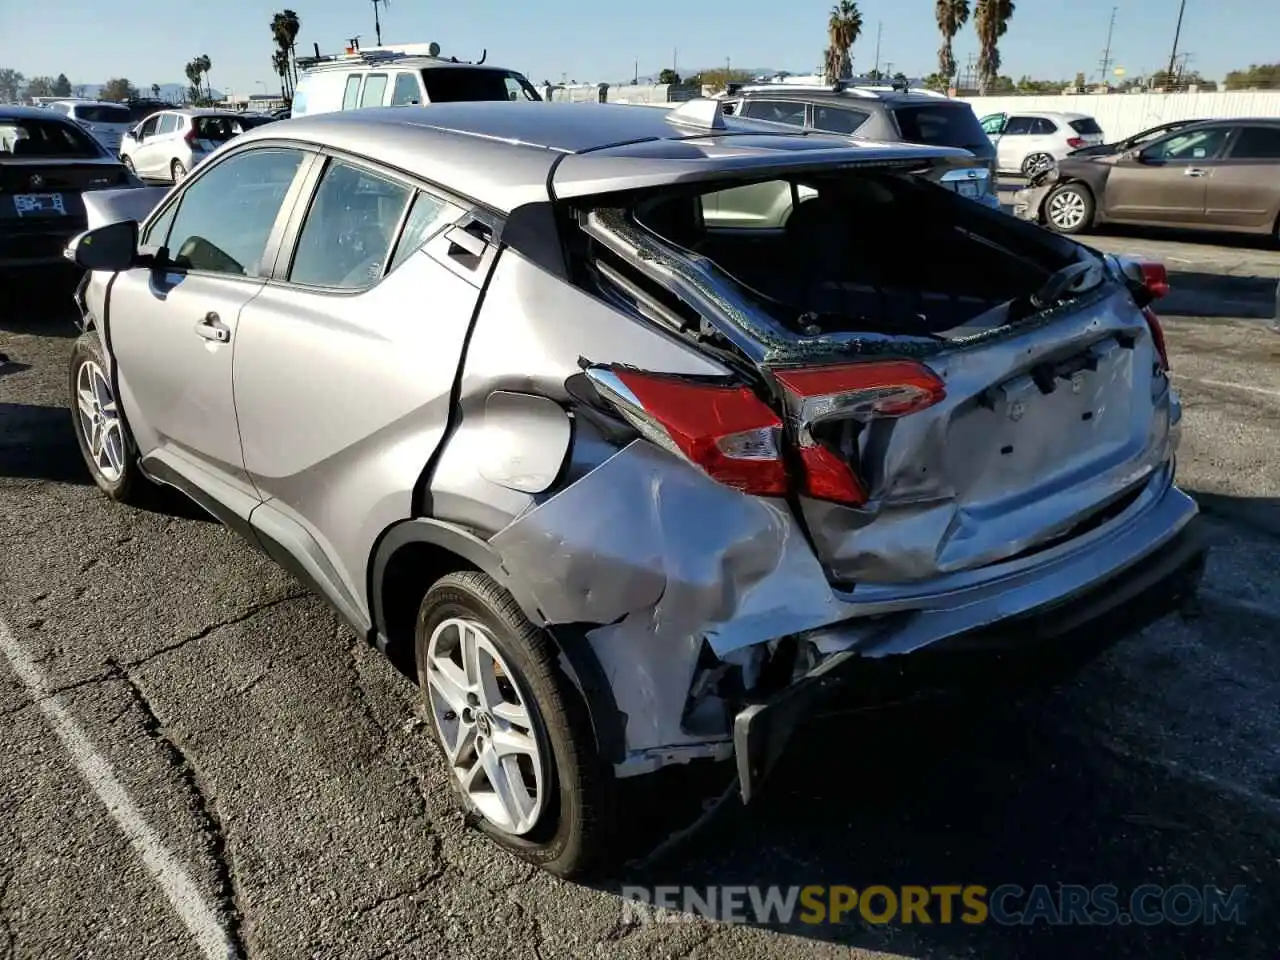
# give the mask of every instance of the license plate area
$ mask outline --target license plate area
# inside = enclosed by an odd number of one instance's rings
[[[21,218],[32,217],[60,217],[68,214],[62,193],[28,193],[13,195],[12,201],[14,210],[17,216]]]

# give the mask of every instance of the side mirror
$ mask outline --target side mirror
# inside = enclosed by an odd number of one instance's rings
[[[67,246],[65,256],[82,269],[113,272],[127,270],[141,263],[138,253],[139,225],[136,220],[122,220],[78,234]]]

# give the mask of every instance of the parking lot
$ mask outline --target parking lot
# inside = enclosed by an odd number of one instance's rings
[[[1248,888],[1243,924],[1073,927],[943,924],[770,927],[626,922],[616,888],[567,885],[499,853],[452,812],[445,770],[415,713],[415,685],[350,633],[293,579],[192,508],[140,513],[103,499],[82,467],[66,408],[67,359],[74,334],[68,288],[6,289],[0,316],[0,556],[0,952],[1,957],[185,958],[215,955],[224,937],[236,954],[252,958],[500,957],[970,957],[1193,956],[1274,957],[1280,934],[1280,460],[1280,333],[1272,328],[1280,254],[1249,243],[1194,244],[1151,235],[1107,235],[1088,242],[1166,259],[1177,291],[1164,310],[1174,375],[1187,409],[1179,478],[1207,512],[1215,544],[1198,611],[1155,624],[1045,699],[972,717],[923,710],[857,720],[825,720],[804,734],[757,807],[732,807],[658,862],[622,871],[616,884],[887,884],[1113,884],[1125,892],[1145,883]],[[680,827],[657,802],[648,808],[658,835]]]

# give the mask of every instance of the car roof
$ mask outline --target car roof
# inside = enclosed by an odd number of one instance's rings
[[[495,64],[482,64],[431,57],[426,55],[403,54],[377,57],[363,57],[353,56],[349,59],[328,60],[307,64],[303,68],[304,73],[349,70],[368,70],[446,68],[495,71],[510,73],[520,72]]]
[[[505,213],[521,205],[549,200],[549,183],[559,199],[758,171],[763,172],[812,163],[844,161],[923,161],[944,158],[972,161],[971,155],[959,149],[859,141],[778,124],[723,117],[723,127],[714,129],[689,123],[688,103],[679,112],[639,105],[550,102],[485,101],[336,111],[264,125],[237,138],[238,143],[289,140],[309,143],[375,159]],[[711,101],[693,101],[695,111]]]
[[[12,119],[28,119],[51,120],[64,123],[71,123],[68,119],[57,113],[41,107],[32,107],[20,105],[2,105],[0,109],[0,117]]]
[[[129,109],[127,104],[114,101],[96,100],[87,100],[69,98],[60,100],[51,101],[50,105],[55,103],[64,104],[71,106],[105,106],[118,107],[122,109]]]

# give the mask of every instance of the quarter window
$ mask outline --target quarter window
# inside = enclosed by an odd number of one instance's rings
[[[265,276],[271,266],[261,263],[275,222],[304,156],[300,151],[271,148],[247,151],[223,161],[193,181],[181,195],[167,240],[161,240],[157,230],[164,217],[147,234],[152,243],[163,243],[175,268],[247,277]]]
[[[417,104],[421,103],[421,95],[417,78],[414,74],[401,72],[396,75],[390,106],[399,106]]]
[[[357,105],[361,80],[362,78],[360,74],[354,74],[347,78],[342,106],[342,110],[354,109]]]
[[[361,289],[372,285],[382,274],[395,233],[412,192],[410,187],[340,161],[331,161],[321,180],[301,231],[289,279],[298,284],[339,289]]]
[[[815,105],[814,110],[814,127],[818,130],[840,134],[852,134],[868,119],[868,115],[860,111],[856,111],[846,108]]]
[[[458,219],[463,211],[451,204],[425,193],[417,193],[396,246],[389,270],[393,270],[443,228]]]

